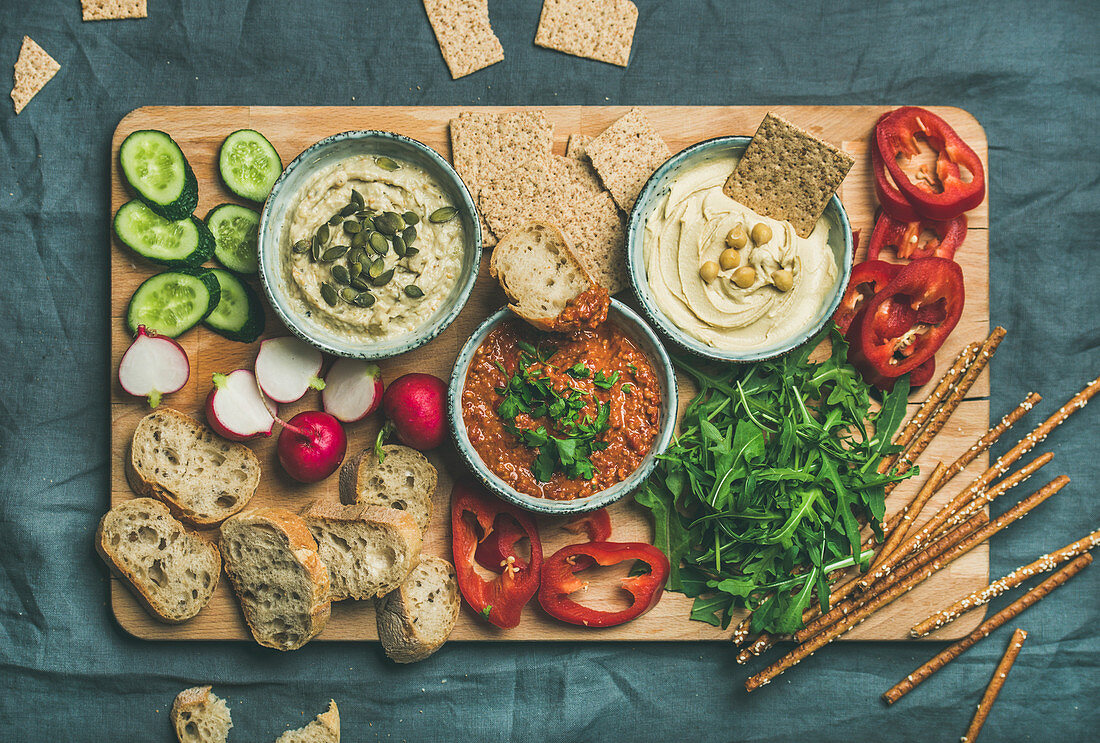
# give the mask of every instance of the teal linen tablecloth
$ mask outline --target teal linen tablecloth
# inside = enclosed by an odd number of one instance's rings
[[[426,662],[398,668],[372,643],[316,643],[284,655],[246,643],[142,642],[117,627],[108,608],[108,573],[92,550],[92,533],[108,502],[108,297],[109,143],[117,122],[134,107],[151,104],[389,105],[718,104],[932,104],[966,107],[985,126],[989,138],[991,318],[1010,332],[992,367],[992,414],[999,417],[1032,389],[1045,395],[1038,414],[1045,416],[1100,372],[1100,71],[1100,6],[1095,2],[773,2],[642,0],[631,62],[627,70],[534,47],[538,0],[489,0],[492,22],[505,49],[505,62],[458,81],[450,80],[420,2],[234,2],[230,0],[150,0],[147,20],[82,23],[77,0],[0,1],[0,67],[10,69],[25,33],[61,62],[61,71],[18,117],[0,101],[0,596],[0,741],[169,741],[168,709],[179,689],[209,682],[232,706],[235,740],[272,740],[289,724],[305,724],[334,697],[340,705],[345,741],[579,741],[656,740],[754,741],[951,740],[962,734],[1012,630],[1006,626],[890,709],[878,695],[943,646],[938,643],[839,643],[750,696],[741,687],[749,669],[736,665],[732,648],[719,643],[450,644]],[[1014,622],[1032,633],[986,726],[982,740],[1093,741],[1100,731],[1100,569],[1094,567]],[[1075,416],[1043,445],[1056,452],[1053,469],[1074,479],[1066,491],[992,542],[992,574],[999,575],[1100,525],[1100,407]]]

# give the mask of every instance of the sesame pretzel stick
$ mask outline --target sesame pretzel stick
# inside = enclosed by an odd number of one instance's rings
[[[992,706],[1004,685],[1006,678],[1019,654],[1028,635],[1024,630],[1017,628],[1014,632],[1008,646],[991,679],[978,705],[974,716],[965,734],[961,739],[961,743],[973,743],[979,734],[987,718]]]
[[[1087,553],[1078,557],[1029,591],[1018,600],[984,622],[968,636],[945,649],[882,695],[887,704],[893,704],[940,669],[998,628],[1015,617],[1076,575],[1092,562],[1092,555]]]
[[[745,689],[750,692],[768,683],[788,669],[863,622],[878,610],[903,596],[914,587],[933,575],[943,566],[963,553],[960,549],[964,542],[944,555],[942,559],[935,560],[885,591],[869,598],[868,602],[856,608],[852,612],[808,639],[786,655],[762,671],[746,680]],[[1007,516],[1015,511],[1019,511],[1014,518],[1019,517],[1057,491],[1045,492],[1055,484],[1051,484],[1037,492],[1005,514]],[[972,537],[988,530],[1002,519],[988,524]],[[999,524],[998,530],[1006,524]]]
[[[730,638],[735,646],[740,646],[748,639],[751,633],[750,629],[752,613],[751,610],[735,628]]]
[[[1014,409],[1007,414],[994,426],[968,449],[954,462],[948,468],[942,479],[940,487],[944,486],[986,450],[1038,403],[1043,398],[1037,393],[1032,392]]]
[[[771,633],[763,632],[750,643],[740,650],[735,660],[740,664],[745,664],[753,657],[759,656],[775,645],[782,637]]]
[[[932,496],[939,491],[943,476],[948,467],[940,461],[934,470],[914,497],[912,501],[904,507],[889,534],[885,542],[872,562],[870,569],[874,570],[901,544],[909,532],[914,516],[919,515]]]
[[[1006,491],[1027,480],[1033,474],[1052,460],[1054,456],[1052,452],[1046,452],[1033,460],[1009,477],[987,490],[979,491],[971,501],[965,504],[955,513],[948,517],[946,521],[934,530],[930,539],[939,538],[946,531],[969,518],[976,512],[982,509]]]
[[[1000,579],[991,583],[986,587],[961,598],[950,606],[932,615],[912,628],[909,634],[915,638],[920,638],[952,622],[970,610],[986,604],[995,598],[1018,586],[1033,576],[1050,571],[1059,565],[1091,549],[1100,544],[1100,528],[1087,536],[1054,552],[1045,554],[1029,564],[1019,567]]]

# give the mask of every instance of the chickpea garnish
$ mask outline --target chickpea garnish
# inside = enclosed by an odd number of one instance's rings
[[[727,248],[719,255],[719,264],[723,270],[729,270],[738,266],[741,260],[738,251],[732,248]]]
[[[765,244],[771,240],[773,235],[771,228],[766,224],[762,223],[758,223],[751,229],[751,237],[755,245],[761,245]]]
[[[756,270],[750,266],[744,266],[733,272],[732,279],[734,284],[743,289],[751,287],[756,281]]]
[[[747,243],[748,238],[745,232],[743,225],[739,224],[733,227],[728,233],[725,239],[726,245],[731,248],[737,250],[744,248]]]
[[[790,291],[793,287],[793,283],[794,279],[792,270],[787,269],[780,269],[775,271],[770,275],[773,283],[778,290],[785,293]]]
[[[707,283],[713,282],[716,279],[719,272],[719,265],[713,261],[707,261],[702,264],[699,272],[702,279]]]

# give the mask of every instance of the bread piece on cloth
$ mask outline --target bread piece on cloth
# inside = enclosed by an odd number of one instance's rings
[[[638,18],[638,8],[628,0],[544,0],[543,6],[535,38],[535,44],[573,55],[626,67],[629,60],[633,37]]]
[[[82,20],[89,21],[128,19],[138,19],[147,17],[147,0],[81,0],[82,12]]]
[[[379,636],[387,656],[399,663],[408,663],[422,660],[435,652],[446,642],[456,623],[460,607],[459,589],[453,564],[442,558],[427,555],[397,589],[377,602],[376,617]]]
[[[229,709],[224,700],[213,694],[210,685],[184,689],[176,696],[171,711],[171,720],[178,739],[180,743],[226,743],[229,731],[233,726]]]
[[[622,210],[629,215],[639,193],[648,179],[658,167],[671,157],[672,153],[665,142],[642,111],[634,108],[585,145],[585,150],[602,182]]]
[[[443,56],[454,80],[504,60],[503,49],[489,23],[488,0],[423,0],[424,7]]]
[[[216,546],[201,537],[187,531],[160,501],[149,498],[136,498],[118,504],[101,518],[97,531],[95,545],[98,552],[115,574],[126,583],[145,607],[159,620],[170,623],[181,623],[194,617],[209,601],[218,583],[221,569],[221,557]]]
[[[14,66],[14,84],[10,95],[14,104],[15,113],[19,114],[30,101],[52,78],[60,69],[60,65],[40,46],[29,37],[24,35],[18,57]]]
[[[768,112],[722,190],[731,198],[766,217],[790,222],[799,236],[805,238],[809,236],[829,201],[841,184],[854,163],[854,159],[838,148],[804,131],[773,113]]]
[[[345,461],[339,475],[340,499],[346,504],[374,505],[406,512],[413,517],[423,537],[430,523],[432,508],[432,500],[438,481],[438,471],[423,454],[409,447],[388,443],[382,447],[383,461],[379,461],[372,447]]]
[[[276,743],[340,743],[340,719],[337,704],[331,700],[327,711],[319,715],[305,727],[285,732],[277,739]]]

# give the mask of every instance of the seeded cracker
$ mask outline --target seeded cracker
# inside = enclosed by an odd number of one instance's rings
[[[502,114],[479,112],[464,112],[450,122],[450,130],[453,164],[476,200],[483,185],[503,173],[532,159],[543,161],[549,158],[553,142],[553,126],[541,111],[517,111]],[[483,245],[489,247],[496,244],[496,238],[482,216]]]
[[[779,220],[789,221],[798,235],[804,238],[809,236],[822,212],[854,163],[853,158],[834,146],[811,135],[772,113],[768,112],[723,189],[728,196],[761,214]]]
[[[44,50],[28,36],[24,36],[18,58],[14,66],[14,85],[10,95],[14,102],[15,113],[19,114],[30,101],[49,81],[60,69],[60,65]]]
[[[637,7],[628,0],[544,0],[534,44],[573,55],[626,67],[629,60],[633,36],[638,17]]]
[[[578,133],[574,133],[569,135],[566,148],[566,157],[581,160],[588,160],[587,152],[585,148],[592,138],[590,136]]]
[[[583,160],[553,155],[550,160],[550,167],[552,176],[555,182],[572,184],[588,192],[595,193],[604,190],[596,173],[587,159]]]
[[[147,18],[147,4],[146,0],[81,0],[82,10],[82,20],[91,21]]]
[[[493,32],[489,21],[488,0],[422,0],[430,23],[453,79],[457,79],[504,60],[503,47]]]
[[[623,211],[629,213],[638,194],[647,180],[657,168],[671,156],[671,151],[641,110],[634,108],[597,137],[586,144],[585,150],[605,186]]]

